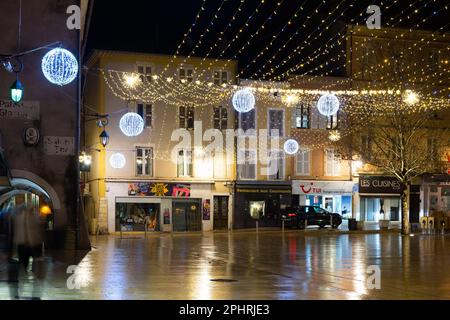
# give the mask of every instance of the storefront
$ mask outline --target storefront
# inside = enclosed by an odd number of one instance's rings
[[[293,201],[295,205],[318,206],[328,211],[340,214],[344,217],[352,217],[352,194],[354,187],[354,183],[351,181],[302,181],[296,180],[292,182],[292,187]]]
[[[258,227],[281,227],[281,210],[291,205],[292,201],[291,191],[292,191],[290,182],[278,182],[256,181],[252,182],[246,181],[244,182],[237,182],[235,186],[234,229],[251,228],[255,228],[258,221]]]
[[[400,197],[401,193],[401,184],[395,177],[383,176],[374,176],[364,175],[359,177],[358,195],[357,196],[359,200],[358,207],[359,207],[357,219],[360,221],[377,222],[381,220],[388,220],[394,222],[399,222],[401,219],[401,201]]]
[[[228,215],[230,211],[228,207],[219,209],[211,208],[216,198],[227,198],[226,206],[229,205],[227,188],[223,184],[207,183],[178,183],[157,181],[153,182],[129,182],[107,181],[107,195],[106,199],[107,205],[106,223],[109,232],[117,232],[124,231],[128,232],[153,231],[171,232],[196,231],[213,231],[215,221],[212,210],[221,218],[222,227],[227,228],[229,217],[224,215]]]
[[[422,185],[420,193],[421,202],[420,215],[425,216],[432,215],[436,213],[441,213],[450,214],[450,174],[437,174],[435,175],[428,175],[424,176]]]

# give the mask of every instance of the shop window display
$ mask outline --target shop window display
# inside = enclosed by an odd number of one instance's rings
[[[116,231],[159,231],[159,204],[139,203],[116,203]]]

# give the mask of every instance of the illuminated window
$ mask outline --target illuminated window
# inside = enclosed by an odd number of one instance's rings
[[[177,168],[177,176],[180,177],[191,177],[192,175],[192,167],[193,169],[192,162],[192,151],[190,150],[183,149],[178,151]]]
[[[340,175],[341,167],[340,161],[337,157],[336,152],[332,149],[327,149],[325,152],[325,176],[338,176]]]
[[[153,176],[153,169],[154,157],[153,148],[145,147],[136,147],[136,175],[139,176]]]
[[[153,111],[152,105],[150,104],[146,104],[138,103],[137,106],[137,112],[144,120],[145,127],[150,128],[152,127]]]
[[[194,111],[194,107],[181,106],[180,108],[179,106],[179,127],[181,128],[190,129],[194,129],[194,116],[195,112]]]
[[[229,75],[228,71],[222,70],[215,70],[213,73],[213,80],[214,84],[218,85],[227,84],[229,80]]]
[[[296,175],[301,176],[308,176],[312,173],[310,171],[311,163],[311,150],[306,148],[304,148],[299,150],[298,154],[296,156]]]
[[[138,64],[136,69],[139,74],[140,78],[143,83],[152,81],[152,66],[147,64]]]
[[[302,129],[309,129],[310,127],[310,107],[303,104],[300,104],[302,105],[296,108],[295,107],[294,114],[295,115],[294,120],[295,128]]]
[[[186,66],[182,66],[179,70],[179,80],[183,82],[184,81],[189,82],[193,82],[194,80],[194,69],[191,67]]]
[[[228,110],[224,107],[215,107],[214,110],[214,116],[213,121],[214,129],[222,130],[226,130],[227,129],[228,121]]]
[[[256,178],[256,151],[254,150],[238,150],[238,159],[237,170],[239,179],[244,180],[255,180]]]

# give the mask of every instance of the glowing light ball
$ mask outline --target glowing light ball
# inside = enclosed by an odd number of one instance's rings
[[[317,104],[318,111],[323,115],[326,116],[331,116],[335,114],[339,111],[340,105],[340,103],[338,99],[335,95],[331,94],[324,94],[319,100]]]
[[[78,62],[75,56],[69,51],[65,49],[61,48],[55,48],[48,52],[44,57],[41,65],[43,74],[47,79],[50,82],[57,85],[62,86],[66,85],[70,83],[77,77],[78,71]]]
[[[298,153],[299,149],[299,145],[297,141],[293,139],[288,139],[284,144],[284,150],[286,154],[290,155],[294,155]]]
[[[403,95],[403,100],[407,105],[412,106],[416,104],[420,101],[420,99],[419,95],[415,92],[407,89]]]
[[[125,156],[121,153],[116,153],[110,156],[110,164],[112,168],[116,169],[120,169],[124,168],[126,164],[126,160]]]
[[[125,114],[120,120],[119,126],[121,130],[126,136],[131,137],[138,136],[143,132],[144,128],[144,121],[142,117],[138,114],[133,112],[128,112],[130,113]]]
[[[339,131],[331,131],[329,134],[329,140],[333,142],[337,142],[341,140],[341,135]]]
[[[233,95],[232,102],[233,106],[235,110],[241,113],[246,113],[254,109],[256,101],[255,97],[251,90],[247,89],[243,89],[238,91]]]

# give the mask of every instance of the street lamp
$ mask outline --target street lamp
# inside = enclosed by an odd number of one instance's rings
[[[17,77],[17,79],[12,85],[10,88],[10,95],[13,102],[18,103],[22,100],[24,88],[22,84]]]
[[[107,130],[103,130],[99,137],[100,138],[100,142],[103,147],[106,147],[108,145],[109,141],[109,134],[105,131]]]

